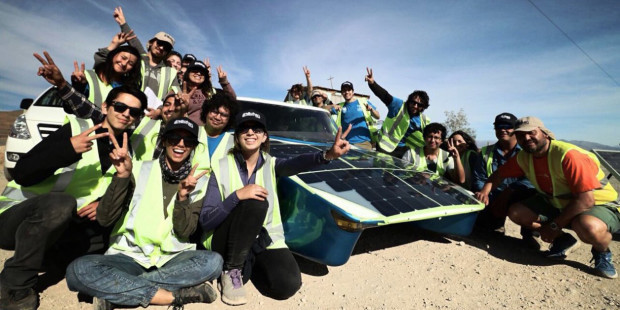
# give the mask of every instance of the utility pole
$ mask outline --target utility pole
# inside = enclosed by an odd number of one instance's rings
[[[330,81],[330,86],[332,90],[333,88],[333,82],[332,82],[334,78],[331,76],[329,77],[331,78],[326,79]]]

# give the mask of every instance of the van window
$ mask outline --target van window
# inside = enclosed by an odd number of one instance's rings
[[[54,87],[52,87],[46,91],[33,105],[37,106],[52,107],[62,107],[62,100],[57,94],[57,89]]]

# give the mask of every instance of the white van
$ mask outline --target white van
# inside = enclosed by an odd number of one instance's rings
[[[11,173],[17,161],[44,138],[61,127],[64,121],[66,115],[62,106],[62,99],[56,94],[58,90],[54,87],[50,87],[34,100],[29,98],[23,99],[20,104],[20,108],[25,110],[24,113],[17,117],[10,129],[6,144],[4,171],[7,180],[12,180]]]

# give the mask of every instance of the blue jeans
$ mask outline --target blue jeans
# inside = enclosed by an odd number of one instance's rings
[[[122,254],[108,255],[91,255],[78,258],[68,266],[66,276],[67,285],[71,291],[78,291],[96,297],[104,299],[114,304],[121,305],[135,306],[140,305],[146,308],[159,288],[174,292],[180,289],[216,279],[221,275],[223,260],[221,256],[215,252],[201,250],[197,251],[192,250],[180,253],[160,268],[145,269],[130,257]]]

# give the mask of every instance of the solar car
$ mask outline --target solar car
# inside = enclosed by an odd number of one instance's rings
[[[339,159],[310,171],[278,180],[278,190],[282,218],[287,246],[294,252],[313,261],[332,266],[342,265],[347,262],[363,230],[397,223],[410,222],[421,228],[443,233],[467,236],[471,232],[477,213],[485,206],[475,199],[470,192],[430,172],[417,172],[406,162],[388,155],[353,147],[348,153]],[[337,129],[328,111],[318,108],[264,100],[245,98],[238,98],[243,109],[255,109],[267,116],[267,127],[270,137],[270,154],[277,157],[292,157],[296,155],[326,149],[332,145]]]

